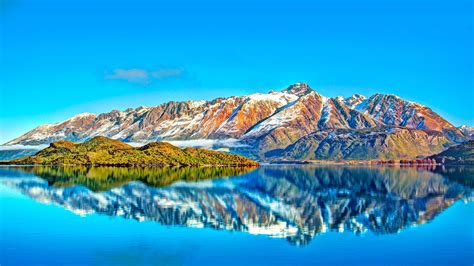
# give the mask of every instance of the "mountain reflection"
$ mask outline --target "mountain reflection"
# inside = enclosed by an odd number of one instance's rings
[[[433,169],[431,171],[409,168],[329,167],[301,166],[263,166],[256,170],[235,168],[167,168],[157,169],[129,168],[82,168],[78,167],[62,168],[40,167],[0,168],[0,183],[19,190],[38,201],[56,203],[79,214],[85,214],[94,212],[140,220],[154,221],[167,225],[179,225],[241,231],[285,238],[292,244],[307,244],[315,235],[329,230],[348,231],[358,234],[369,231],[378,234],[396,233],[407,227],[428,222],[459,199],[472,200],[472,167],[461,170]],[[236,176],[231,178],[215,179],[222,176]]]

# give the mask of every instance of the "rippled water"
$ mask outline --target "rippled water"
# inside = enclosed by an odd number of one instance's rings
[[[1,265],[32,264],[186,264],[282,264],[287,265],[310,264],[411,264],[470,265],[474,263],[473,235],[474,210],[473,197],[474,169],[470,167],[417,169],[409,168],[286,166],[282,165],[256,168],[176,168],[148,169],[140,168],[32,167],[0,168],[0,195]]]

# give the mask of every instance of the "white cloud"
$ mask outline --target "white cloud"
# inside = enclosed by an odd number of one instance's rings
[[[204,139],[182,140],[161,140],[181,148],[190,147],[204,148],[209,149],[226,147],[227,148],[248,147],[248,145],[242,143],[237,139],[229,138],[231,139]],[[5,150],[29,150],[27,149],[36,150],[41,150],[49,146],[49,144],[43,144],[39,145],[0,145],[0,151]],[[125,142],[134,147],[140,147],[145,145],[149,142]]]
[[[13,150],[41,150],[49,146],[48,144],[36,145],[21,145],[17,144],[19,145],[0,145],[0,151]]]
[[[112,74],[110,74],[106,75],[105,79],[112,80],[125,80],[132,83],[148,83],[149,81],[149,75],[147,71],[142,69],[115,69]]]
[[[230,138],[232,139],[205,139],[183,140],[163,140],[163,141],[179,147],[194,147],[207,148],[209,149],[215,147],[226,147],[230,148],[237,147],[247,147],[248,145],[241,143],[238,139],[234,139]]]
[[[151,76],[154,78],[159,80],[172,77],[176,77],[180,76],[184,74],[184,69],[176,68],[161,68],[163,69],[159,69],[151,73]]]
[[[141,147],[147,144],[146,142],[124,142],[127,144],[133,147]]]
[[[169,78],[178,77],[182,76],[186,72],[181,68],[162,68],[155,70],[150,70],[135,68],[133,69],[116,69],[111,72],[113,73],[106,74],[105,77],[106,80],[123,80],[132,83],[142,84],[146,84],[150,83],[155,80],[161,80]]]
[[[175,146],[182,148],[191,147],[211,149],[227,148],[248,147],[248,145],[242,143],[237,139],[229,138],[231,139],[204,139],[182,140],[160,140],[160,141],[169,143]],[[150,142],[128,142],[126,143],[134,147],[140,147],[145,145]]]

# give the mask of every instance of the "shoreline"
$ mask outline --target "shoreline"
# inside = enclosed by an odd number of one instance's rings
[[[88,167],[129,167],[152,168],[176,167],[233,167],[241,167],[259,167],[261,164],[205,164],[193,165],[171,164],[13,164],[0,162],[0,167],[3,166],[38,166],[61,167],[81,167],[79,166]]]
[[[300,165],[328,165],[332,166],[339,165],[346,166],[350,165],[371,166],[456,166],[454,165],[463,166],[473,166],[473,164],[465,163],[466,164],[458,163],[445,163],[439,162],[420,159],[421,160],[359,160],[337,161],[315,160],[289,160],[265,162],[261,164],[266,165],[281,165],[285,164]]]

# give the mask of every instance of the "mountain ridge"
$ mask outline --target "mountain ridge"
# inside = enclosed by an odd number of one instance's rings
[[[95,136],[103,135],[110,138],[128,142],[139,142],[211,139],[209,140],[237,139],[242,145],[251,147],[253,150],[250,154],[253,158],[265,160],[265,154],[275,149],[285,149],[302,138],[318,131],[344,129],[352,130],[373,129],[384,127],[402,128],[442,133],[447,139],[444,149],[451,145],[463,142],[473,137],[466,131],[456,127],[426,106],[405,100],[395,95],[378,93],[368,97],[358,94],[347,97],[328,98],[321,95],[305,83],[296,83],[280,91],[271,91],[267,93],[258,93],[242,96],[235,96],[204,101],[172,101],[152,107],[129,108],[124,111],[113,110],[99,115],[84,113],[58,123],[42,125],[5,144],[10,145],[18,144],[27,145],[47,144],[59,140],[85,141]],[[443,150],[436,148],[429,154],[408,154],[411,158],[438,153]],[[239,149],[234,148],[232,152],[241,153]]]

